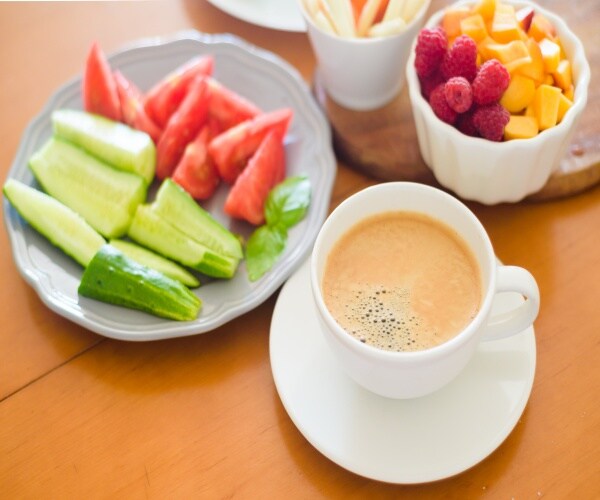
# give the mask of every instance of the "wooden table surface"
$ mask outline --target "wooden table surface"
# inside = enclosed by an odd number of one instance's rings
[[[351,474],[324,457],[305,440],[285,412],[272,381],[268,348],[270,322],[277,294],[253,311],[206,335],[148,343],[128,343],[100,337],[51,312],[20,276],[13,261],[6,231],[0,232],[0,498],[269,498],[348,498],[377,497],[410,498],[599,498],[600,486],[600,189],[596,188],[574,197],[552,202],[515,204],[489,207],[469,203],[488,231],[500,260],[525,267],[535,275],[541,289],[542,307],[536,324],[537,368],[532,394],[523,416],[505,442],[485,460],[458,476],[432,484],[402,486],[380,483]],[[236,20],[202,0],[176,1],[27,3],[0,3],[0,169],[4,181],[24,129],[59,85],[80,73],[89,44],[95,38],[108,53],[132,40],[192,28],[211,33],[231,32],[284,57],[310,82],[316,62],[305,34],[268,30]],[[330,206],[375,181],[340,164]],[[569,15],[569,2],[548,1],[543,4]],[[599,21],[600,9],[594,0],[580,3]],[[591,85],[597,89],[600,79],[595,73]],[[597,99],[589,104],[598,109]]]

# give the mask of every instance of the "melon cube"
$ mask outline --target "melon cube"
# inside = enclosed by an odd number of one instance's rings
[[[534,109],[533,102],[527,106],[525,110],[524,115],[525,116],[536,118],[536,122],[537,124],[537,120]]]
[[[539,129],[544,130],[555,126],[558,121],[558,113],[560,97],[563,94],[559,88],[550,85],[542,84],[536,90],[533,103],[533,107],[538,123]]]
[[[564,94],[569,100],[573,102],[574,100],[574,86],[575,85],[571,84],[568,89],[564,90]]]
[[[461,21],[471,15],[470,9],[466,7],[453,7],[446,11],[442,20],[442,26],[446,33],[446,35],[449,40],[461,35]]]
[[[511,77],[510,83],[500,100],[500,104],[506,108],[511,113],[518,113],[525,109],[528,105],[532,103],[535,95],[536,89],[535,82],[530,78],[517,74],[516,74]]]
[[[507,43],[513,40],[520,40],[520,27],[515,14],[515,8],[511,5],[498,4],[492,22],[491,35],[495,40],[501,43]]]
[[[572,105],[572,101],[567,98],[564,94],[561,94],[559,100],[558,113],[557,118],[557,122],[561,122],[565,114]]]
[[[552,39],[556,34],[555,28],[549,20],[540,13],[536,13],[533,17],[528,31],[529,36],[539,42],[540,41],[545,38]]]
[[[475,14],[480,14],[485,21],[490,21],[493,19],[496,8],[496,0],[482,0],[473,7],[472,12]]]
[[[515,40],[508,43],[498,44],[489,44],[487,47],[487,52],[491,57],[499,60],[511,74],[513,72],[522,65],[530,63],[532,59],[525,43],[520,40]]]
[[[524,76],[526,76],[534,80],[537,85],[541,84],[545,78],[544,65],[541,50],[537,42],[532,39],[530,39],[525,43],[531,58],[531,62],[520,66],[516,71]]]
[[[488,34],[483,18],[480,14],[476,14],[462,19],[460,22],[461,33],[470,37],[477,43],[486,38]]]
[[[539,46],[542,54],[542,57],[546,73],[553,73],[557,70],[560,59],[560,46],[556,43],[546,38],[544,38],[539,42]]]
[[[570,62],[566,59],[564,59],[559,62],[556,70],[552,75],[554,79],[555,84],[559,87],[564,91],[568,90],[572,85],[572,75]]]
[[[521,139],[525,139],[534,137],[539,133],[538,124],[536,118],[531,116],[527,116],[511,115],[510,119],[504,130],[504,140]]]

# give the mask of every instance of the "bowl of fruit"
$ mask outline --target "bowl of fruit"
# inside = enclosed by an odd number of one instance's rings
[[[561,18],[533,3],[504,0],[480,0],[476,2],[459,2],[433,14],[417,37],[406,69],[409,93],[421,155],[440,183],[463,198],[487,204],[519,201],[542,188],[559,164],[568,147],[587,100],[590,72],[582,43]]]

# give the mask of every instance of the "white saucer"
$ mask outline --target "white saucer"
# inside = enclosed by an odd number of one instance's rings
[[[445,388],[429,396],[412,400],[392,400],[375,395],[358,386],[341,370],[321,334],[310,289],[310,268],[308,259],[282,288],[275,307],[270,331],[270,360],[276,387],[285,408],[293,422],[308,441],[326,457],[348,470],[365,477],[386,482],[407,484],[434,481],[455,475],[475,465],[494,451],[512,431],[526,406],[533,383],[536,360],[535,336],[532,327],[511,338],[482,344],[465,371]],[[498,295],[494,308],[498,310],[511,308],[522,298],[516,294]]]

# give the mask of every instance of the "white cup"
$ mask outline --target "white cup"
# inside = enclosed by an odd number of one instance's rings
[[[374,38],[345,38],[329,34],[319,28],[307,12],[303,0],[298,2],[307,26],[309,39],[316,57],[318,69],[328,95],[340,105],[349,109],[361,111],[376,109],[390,102],[399,92],[404,84],[405,70],[413,41],[423,24],[430,1],[425,1],[420,9],[403,32],[394,35]]]
[[[364,388],[382,396],[399,399],[420,397],[438,390],[457,376],[469,361],[481,341],[500,339],[519,333],[531,326],[539,311],[539,291],[534,277],[523,268],[499,265],[486,231],[473,213],[456,198],[438,189],[420,184],[404,182],[391,182],[375,185],[349,197],[332,212],[320,230],[314,246],[311,262],[311,276],[312,290],[323,332],[327,342],[346,373]],[[409,352],[395,352],[383,350],[361,342],[342,328],[326,307],[321,288],[327,258],[334,245],[348,230],[367,217],[391,211],[407,211],[423,213],[451,227],[460,235],[473,252],[480,267],[482,284],[482,300],[479,312],[467,327],[448,341],[428,349]],[[526,298],[517,308],[499,315],[490,315],[494,296],[502,292],[518,292]],[[376,248],[372,257],[377,258]]]

